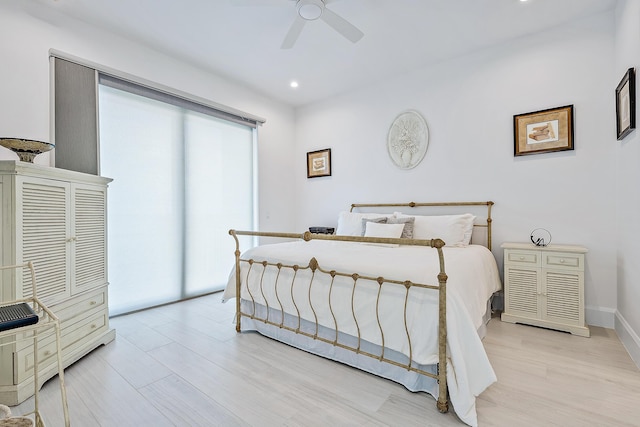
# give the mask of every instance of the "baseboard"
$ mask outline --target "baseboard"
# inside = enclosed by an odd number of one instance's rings
[[[615,317],[616,319],[616,310],[611,308],[604,307],[600,307],[587,306],[585,309],[585,319],[587,324],[590,325],[602,327],[610,329],[614,329],[616,324]]]
[[[620,313],[616,310],[615,317],[615,331],[634,362],[640,369],[640,338],[638,335]]]

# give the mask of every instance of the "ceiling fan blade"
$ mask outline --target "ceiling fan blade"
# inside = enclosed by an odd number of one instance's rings
[[[289,49],[293,47],[297,40],[299,36],[307,21],[301,17],[297,16],[284,39],[280,49]]]
[[[321,19],[343,36],[352,42],[355,43],[361,39],[364,36],[363,32],[340,16],[333,12],[329,9],[325,7],[321,16]]]

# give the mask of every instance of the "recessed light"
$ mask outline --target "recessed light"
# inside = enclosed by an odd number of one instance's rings
[[[291,81],[290,86],[292,88],[297,88],[299,85],[297,81]]]

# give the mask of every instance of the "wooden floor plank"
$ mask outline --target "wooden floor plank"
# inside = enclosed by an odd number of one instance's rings
[[[149,401],[175,425],[180,426],[202,427],[219,426],[237,427],[249,425],[201,392],[188,382],[175,375],[170,376],[140,389],[141,395]]]
[[[159,363],[146,352],[141,350],[126,338],[120,336],[120,339],[104,348],[97,354],[127,381],[133,388],[138,389],[168,376],[172,374],[172,370]]]

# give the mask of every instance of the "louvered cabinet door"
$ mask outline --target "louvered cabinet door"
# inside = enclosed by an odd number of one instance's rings
[[[72,280],[72,294],[98,286],[105,285],[107,281],[106,249],[106,188],[87,185],[73,184],[72,189],[73,223],[72,256],[73,261]]]
[[[542,318],[550,321],[579,326],[584,325],[584,265],[584,255],[567,252],[548,252],[543,254],[543,283],[542,293],[544,297],[542,312]]]
[[[533,318],[538,318],[541,313],[539,301],[540,277],[540,270],[536,268],[529,268],[517,266],[510,266],[505,268],[505,312],[515,315]]]
[[[69,183],[28,177],[17,177],[16,203],[17,207],[16,224],[16,263],[31,261],[34,263],[38,287],[38,295],[44,304],[51,305],[70,297],[69,257],[70,215],[70,200]],[[24,269],[19,297],[30,297],[32,292],[28,269]]]

